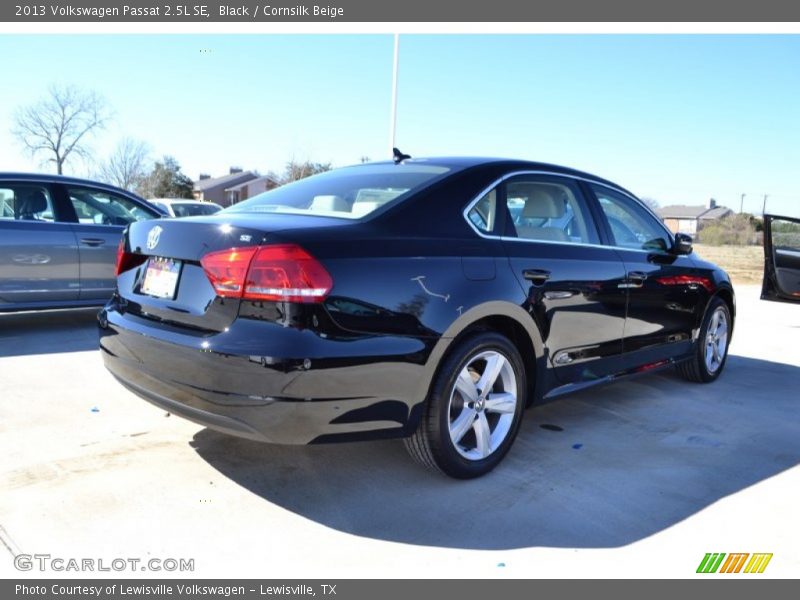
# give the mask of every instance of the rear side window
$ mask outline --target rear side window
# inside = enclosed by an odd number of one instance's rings
[[[577,186],[566,180],[521,176],[506,183],[506,200],[511,222],[509,233],[526,240],[584,244],[599,244],[599,237]]]
[[[12,184],[0,183],[0,219],[7,220],[16,220],[50,222],[55,221],[52,199],[48,188],[37,184]]]
[[[297,181],[258,195],[223,211],[237,213],[246,212],[283,213],[325,216],[349,219],[359,219],[388,204],[398,202],[444,176],[450,170],[443,167],[406,162],[399,165],[370,165],[342,168]]]
[[[489,234],[493,232],[496,226],[497,208],[497,189],[493,189],[484,195],[473,207],[468,213],[468,217],[472,224],[482,233]]]
[[[76,213],[79,222],[85,224],[110,225],[124,226],[134,222],[154,218],[158,216],[155,210],[151,211],[145,209],[129,199],[113,193],[98,189],[75,187],[68,187],[67,192]]]

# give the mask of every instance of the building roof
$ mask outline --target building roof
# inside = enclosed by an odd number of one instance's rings
[[[237,184],[230,187],[225,188],[225,192],[238,191],[245,187],[263,182],[269,182],[278,183],[274,177],[268,176],[261,176]]]
[[[714,220],[724,217],[732,212],[729,208],[722,206],[718,206],[711,208],[704,206],[671,205],[669,206],[658,208],[656,212],[663,219],[693,219]]]
[[[672,205],[663,207],[657,209],[657,214],[662,218],[674,218],[695,219],[700,218],[700,216],[709,211],[709,207],[703,206]]]
[[[704,213],[698,218],[703,219],[718,219],[724,217],[728,214],[732,212],[729,208],[723,206],[719,206],[714,208],[710,209]]]
[[[215,187],[233,185],[257,178],[257,175],[249,171],[243,171],[245,172],[234,173],[219,177],[213,178],[201,179],[194,182],[194,191],[202,192]]]

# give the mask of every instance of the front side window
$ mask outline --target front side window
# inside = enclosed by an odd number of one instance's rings
[[[511,222],[508,228],[509,233],[521,239],[540,241],[592,244],[599,243],[598,235],[579,190],[571,181],[522,176],[506,182],[506,200]]]
[[[223,212],[279,213],[359,219],[392,202],[399,201],[449,173],[449,168],[407,162],[399,165],[367,165],[337,169],[291,183],[261,194],[228,208]]]
[[[0,183],[0,220],[16,220],[50,222],[55,221],[52,199],[48,188],[44,186],[35,184],[12,184]]]
[[[666,251],[672,246],[669,236],[659,222],[634,200],[620,193],[600,185],[590,184],[607,219],[613,238],[614,245],[625,248],[653,251]]]
[[[137,221],[151,219],[157,217],[156,211],[147,210],[131,200],[116,194],[97,189],[73,187],[68,187],[67,192],[76,213],[79,222],[83,224],[111,225],[124,226]]]

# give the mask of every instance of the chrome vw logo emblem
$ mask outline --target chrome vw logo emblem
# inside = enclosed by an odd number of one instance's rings
[[[151,250],[155,248],[160,240],[160,236],[163,230],[160,226],[157,225],[151,229],[148,234],[146,244],[147,249]]]

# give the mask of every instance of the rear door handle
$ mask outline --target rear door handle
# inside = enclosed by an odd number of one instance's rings
[[[97,247],[103,245],[105,242],[105,240],[100,238],[82,238],[80,241],[81,244],[92,247]]]
[[[639,271],[628,272],[626,279],[623,283],[618,284],[618,289],[623,289],[640,288],[648,277],[647,273]]]
[[[629,282],[640,284],[644,282],[648,277],[647,273],[639,271],[633,271],[629,272],[627,278]]]
[[[545,283],[550,277],[550,271],[542,269],[527,269],[523,271],[523,276],[526,280],[530,281],[535,285],[541,285]]]

